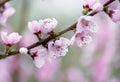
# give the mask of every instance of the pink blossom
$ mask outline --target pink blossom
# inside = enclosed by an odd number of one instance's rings
[[[19,49],[20,54],[27,54],[28,53],[28,49],[24,47],[23,47]]]
[[[57,26],[57,22],[56,19],[52,18],[53,19],[48,19],[40,20],[39,22],[41,26],[42,24],[41,28],[41,32],[44,34],[46,34],[53,31],[56,27]]]
[[[8,35],[8,33],[6,32],[1,32],[1,38],[5,44],[10,46],[15,44],[19,42],[22,37],[22,35],[21,37],[18,33],[14,32]]]
[[[96,33],[98,31],[98,27],[97,26],[93,21],[93,17],[91,16],[82,16],[78,19],[77,28],[76,26],[76,31],[80,31],[79,32],[83,31],[87,30],[85,31],[90,31],[92,33]]]
[[[94,11],[99,11],[103,10],[103,6],[100,2],[99,4],[99,0],[84,0],[83,8],[84,6],[85,10],[87,7],[91,12],[91,10]]]
[[[37,21],[31,21],[33,22],[29,22],[28,25],[29,30],[33,33],[36,34],[40,33],[41,27],[40,23]]]
[[[15,14],[15,9],[12,7],[5,5],[4,11],[1,13],[0,14],[0,24],[5,25],[7,20],[9,19],[7,18],[11,18],[9,17],[13,16],[14,12]]]
[[[78,32],[74,34],[75,35],[71,38],[71,42],[73,46],[74,45],[80,48],[84,46],[89,44],[90,42],[91,44],[92,38],[87,32],[83,31],[82,32]]]
[[[114,10],[111,16],[112,20],[112,21],[118,23],[116,22],[120,22],[120,10],[119,9],[115,9],[117,10]]]
[[[34,62],[36,66],[36,67],[41,68],[45,63],[48,56],[48,52],[46,48],[42,47],[37,51],[35,58],[34,56]]]
[[[70,40],[66,39],[67,38],[60,37],[60,38],[54,41],[49,42],[48,45],[48,49],[50,57],[55,58],[62,56],[65,56],[68,51],[68,47],[70,44]]]

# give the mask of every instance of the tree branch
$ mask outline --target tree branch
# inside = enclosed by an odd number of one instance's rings
[[[104,6],[106,6],[110,4],[116,0],[110,0],[103,5]]]
[[[44,45],[51,40],[54,39],[59,36],[63,34],[76,28],[76,26],[77,22],[75,23],[63,30],[59,32],[56,36],[51,36],[53,37],[50,36],[47,38],[32,44],[33,45],[28,46],[27,49],[29,50],[38,46],[42,44],[43,45]],[[17,51],[14,51],[10,53],[9,54],[9,55],[4,54],[0,55],[0,59],[2,59],[10,56],[19,54],[19,50],[15,50]],[[111,0],[107,2],[103,5],[106,6],[110,4],[114,1],[116,0]],[[93,12],[87,15],[92,16],[98,13],[99,12]],[[8,1],[10,0],[5,0]],[[104,10],[103,9],[103,11],[104,11]]]

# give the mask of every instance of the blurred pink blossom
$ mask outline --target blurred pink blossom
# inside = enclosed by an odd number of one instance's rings
[[[68,82],[87,82],[87,78],[84,77],[82,71],[79,69],[75,68],[71,68],[67,70],[67,76]]]
[[[105,15],[100,15],[97,22],[101,28],[102,29],[98,32],[97,37],[98,35],[98,41],[96,36],[96,44],[97,42],[96,49],[98,45],[99,46],[103,47],[103,50],[99,55],[94,62],[93,67],[93,72],[94,82],[107,82],[109,80],[109,76],[111,71],[110,70],[110,66],[112,59],[112,58],[114,55],[114,54],[116,47],[115,38],[116,28],[112,28],[116,26],[113,22],[112,24],[112,22],[109,18],[106,22],[105,19],[103,19],[100,17]]]
[[[16,71],[18,63],[17,62],[16,58],[15,57],[11,57],[3,60],[0,60],[0,82],[13,82],[13,76],[15,71]]]
[[[110,71],[110,65],[111,59],[114,53],[114,51],[113,47],[110,47],[109,45],[109,47],[104,50],[104,51],[100,56],[95,62],[94,66],[93,67],[93,72],[94,76],[93,74],[94,78],[94,82],[105,82],[109,79]]]
[[[6,2],[5,7],[2,13],[0,13],[0,24],[2,25],[6,25],[6,23],[9,17],[10,19],[11,15],[12,17],[15,12],[15,9],[13,7],[9,6],[8,2],[7,4]]]
[[[37,77],[39,81],[46,82],[55,82],[53,81],[55,77],[55,72],[56,74],[58,67],[59,69],[60,64],[60,60],[56,59],[58,60],[53,60],[53,62],[49,62],[47,61],[43,67],[37,70],[36,74],[36,78]]]

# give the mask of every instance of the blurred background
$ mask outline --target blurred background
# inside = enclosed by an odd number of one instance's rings
[[[69,47],[69,51],[66,56],[60,59],[55,60],[51,63],[47,63],[41,68],[40,69],[36,68],[32,60],[29,56],[20,56],[20,55],[0,60],[0,82],[120,82],[120,36],[119,38],[120,32],[120,26],[117,24],[113,23],[109,17],[103,13],[98,13],[100,14],[95,15],[95,23],[100,27],[98,33],[95,34],[93,42],[85,47],[80,49],[74,46]],[[14,16],[10,18],[7,22],[8,26],[3,28],[0,28],[1,30],[6,29],[13,31],[16,31],[23,35],[23,39],[21,43],[19,44],[22,46],[27,46],[37,41],[33,34],[29,32],[27,25],[28,21],[38,20],[48,18],[55,18],[58,22],[58,26],[56,30],[56,32],[58,32],[63,29],[66,28],[76,22],[78,19],[82,14],[82,5],[84,0],[12,0],[11,4],[16,10],[16,12]],[[68,32],[63,35],[61,35],[70,39],[73,34],[73,32]],[[5,50],[2,47],[1,50]],[[0,42],[1,45],[3,43],[1,42]]]

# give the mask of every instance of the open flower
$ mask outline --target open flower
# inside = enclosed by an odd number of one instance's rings
[[[46,48],[42,47],[37,51],[38,52],[34,54],[37,56],[34,56],[34,62],[36,67],[40,68],[46,63],[48,56],[48,52]]]
[[[31,32],[35,34],[39,34],[41,32],[40,29],[41,31],[41,26],[39,22],[37,21],[33,21],[28,23],[28,27]]]
[[[18,33],[14,32],[8,35],[8,33],[6,32],[1,32],[1,38],[6,45],[11,46],[19,42],[22,37],[22,35],[21,37]]]
[[[41,26],[41,32],[44,34],[50,33],[50,32],[54,31],[55,27],[56,29],[57,23],[56,19],[52,18],[53,19],[48,19],[40,20],[39,22]]]
[[[99,11],[103,10],[103,6],[100,2],[99,4],[99,0],[84,0],[83,8],[85,9],[89,9],[89,11]]]
[[[80,48],[82,48],[84,46],[89,44],[90,42],[91,44],[92,38],[88,33],[89,32],[81,31],[83,32],[78,32],[74,34],[75,35],[71,38],[71,42],[73,46],[74,45]]]
[[[90,31],[92,33],[96,33],[98,31],[98,27],[97,26],[93,21],[93,20],[92,16],[82,16],[78,19],[77,28],[76,26],[76,31],[81,32],[87,30],[85,31]]]
[[[50,41],[48,44],[48,49],[50,57],[55,58],[62,56],[65,56],[68,51],[68,47],[70,44],[70,40],[66,39],[67,38],[60,37],[60,38],[54,41]]]

